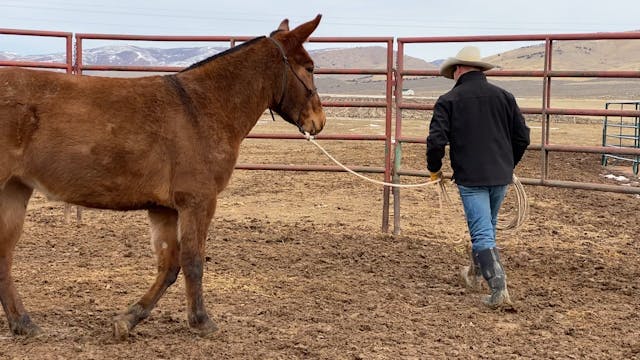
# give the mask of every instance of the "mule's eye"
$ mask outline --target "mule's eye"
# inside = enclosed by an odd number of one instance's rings
[[[312,74],[313,74],[314,70],[314,66],[308,66],[307,68],[306,66],[306,71]]]

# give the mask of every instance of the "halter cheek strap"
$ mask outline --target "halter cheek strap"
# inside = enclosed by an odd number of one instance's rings
[[[284,66],[282,86],[281,96],[276,108],[276,112],[281,111],[281,107],[284,101],[287,81],[287,73],[290,68],[296,78],[304,87],[307,91],[307,99],[317,93],[317,88],[310,88],[300,77],[295,71],[292,67],[281,44],[278,41],[271,37],[268,37],[269,41],[270,39],[278,49],[282,57]],[[299,128],[301,132],[304,132],[301,127],[299,123],[299,119],[301,115],[299,113],[298,117],[298,121],[290,120],[294,124]],[[269,108],[272,118],[275,121],[271,107]]]
[[[278,110],[280,108],[284,99],[285,91],[286,91],[287,77],[288,70],[287,67],[290,67],[286,54],[280,43],[271,37],[267,38],[272,41],[280,51],[283,61],[285,69],[284,68],[283,74],[282,87],[280,99],[277,105]],[[273,118],[273,113],[272,116]]]

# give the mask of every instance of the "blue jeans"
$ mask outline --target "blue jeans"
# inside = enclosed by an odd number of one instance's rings
[[[495,247],[497,216],[502,203],[506,195],[508,185],[488,186],[475,186],[469,187],[458,185],[460,195],[464,209],[472,244],[472,251],[475,252]]]

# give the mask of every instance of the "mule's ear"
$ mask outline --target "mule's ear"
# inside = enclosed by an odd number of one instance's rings
[[[322,16],[321,14],[318,14],[315,19],[300,25],[290,32],[302,43],[307,40],[317,27],[318,26]]]
[[[278,31],[289,31],[289,21],[288,19],[284,19],[280,24],[277,30]]]

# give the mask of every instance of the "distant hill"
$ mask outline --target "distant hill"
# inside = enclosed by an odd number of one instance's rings
[[[640,40],[594,40],[590,41],[553,41],[553,69],[560,70],[640,70]],[[83,50],[83,59],[86,64],[115,65],[133,65],[186,66],[228,49],[224,47],[186,47],[165,49],[123,45],[119,46],[106,46]],[[316,49],[309,52],[319,68],[354,68],[381,69],[385,68],[387,56],[386,48],[381,46],[367,46],[363,47]],[[537,70],[543,68],[544,54],[544,44],[541,43],[504,52],[484,58],[484,60],[496,64],[502,69],[523,70]],[[56,62],[64,62],[64,53],[34,55],[22,55],[0,51],[0,60],[18,60]],[[442,59],[431,62],[405,55],[404,64],[406,69],[434,70],[442,64]]]
[[[142,66],[146,65],[163,66],[187,66],[226,50],[226,47],[201,47],[171,48],[167,49],[142,47],[127,45],[120,45],[116,46],[105,46],[83,50],[83,60],[84,64],[101,65],[133,65]],[[386,48],[377,46],[369,47],[341,48],[313,50],[309,51],[317,66],[323,68],[353,68],[384,69],[386,65]],[[22,55],[0,51],[0,60],[20,60],[50,62],[65,62],[65,53],[60,53],[37,55]],[[405,65],[412,68],[434,68],[433,65],[421,59],[405,56]]]
[[[554,41],[553,70],[640,70],[640,40],[598,40],[594,41]],[[115,65],[150,65],[184,67],[225,50],[225,47],[189,47],[165,49],[125,45],[121,46],[107,46],[84,50],[83,59],[86,64]],[[351,69],[385,69],[388,51],[383,46],[365,46],[360,47],[315,49],[309,51],[318,68]],[[622,98],[640,98],[640,89],[632,80],[614,79],[580,79],[580,86],[576,87],[576,79],[554,79],[554,94],[564,93],[568,96],[577,95]],[[385,75],[319,75],[315,81],[322,94],[352,94],[383,95],[385,91]],[[516,70],[543,70],[544,44],[541,43],[508,51],[484,58],[484,60],[496,64],[499,69]],[[405,77],[403,87],[414,90],[416,96],[435,96],[449,89],[453,83],[447,79],[436,77]],[[491,80],[502,84],[519,96],[536,96],[541,92],[539,79],[516,79],[495,78]],[[0,60],[16,60],[64,62],[63,53],[25,56],[0,51]],[[439,69],[442,59],[431,62],[406,55],[404,59],[405,68],[410,69],[432,70]],[[138,76],[143,74],[126,74],[100,73],[107,76]]]
[[[313,50],[309,52],[318,67],[327,68],[350,68],[385,69],[387,58],[387,51],[385,47],[377,46],[369,46],[367,47],[360,47],[333,49]],[[431,69],[436,69],[434,65],[422,59],[404,55],[404,65],[408,68]],[[393,67],[395,65],[397,53],[394,53]]]
[[[590,41],[553,41],[552,70],[609,70],[613,71],[632,70],[640,70],[640,40],[594,40]],[[517,70],[544,70],[544,43],[520,48],[487,57],[483,59],[504,69]]]

